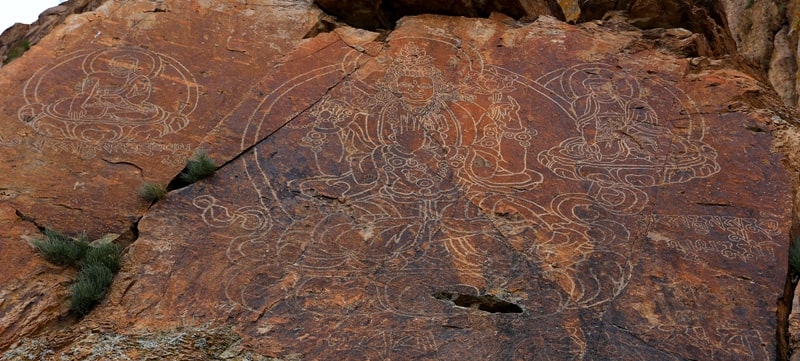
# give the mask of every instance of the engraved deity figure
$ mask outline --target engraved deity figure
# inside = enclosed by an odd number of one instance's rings
[[[535,132],[522,124],[517,100],[499,90],[483,92],[485,106],[479,105],[474,96],[460,93],[445,78],[426,51],[413,43],[408,43],[399,51],[374,88],[355,81],[344,88],[344,94],[326,98],[309,113],[314,118],[301,128],[306,132],[300,144],[310,147],[315,157],[316,175],[290,182],[290,188],[317,199],[338,199],[340,202],[320,201],[320,209],[325,218],[295,223],[286,233],[301,232],[312,222],[314,240],[302,254],[303,262],[310,267],[362,267],[365,262],[390,262],[398,270],[439,268],[427,263],[446,260],[475,286],[486,286],[485,272],[494,265],[513,263],[513,251],[502,241],[491,220],[483,215],[479,207],[469,201],[469,194],[484,192],[512,193],[514,189],[529,189],[541,182],[541,175],[529,168],[527,150]],[[339,205],[346,200],[349,206],[345,211]]]
[[[633,158],[653,161],[658,153],[659,141],[668,141],[672,133],[667,129],[658,125],[657,116],[652,108],[642,100],[625,96],[619,93],[614,83],[602,78],[594,76],[583,81],[584,86],[589,90],[588,94],[575,100],[574,105],[578,117],[576,121],[584,142],[579,148],[589,159],[596,161],[615,161]]]
[[[68,102],[60,102],[56,109],[57,112],[68,114],[69,118],[77,120],[83,118],[117,120],[124,120],[147,119],[154,117],[158,112],[157,106],[148,102],[152,89],[150,79],[137,72],[138,60],[131,56],[119,56],[111,59],[107,71],[100,71],[92,73],[85,77],[80,86],[79,93]],[[69,107],[63,109],[58,107]]]
[[[644,188],[666,184],[686,182],[694,178],[707,177],[719,171],[719,166],[715,161],[717,154],[715,150],[702,141],[702,132],[679,134],[661,124],[655,111],[642,97],[644,93],[635,79],[628,77],[621,78],[611,70],[598,68],[572,70],[567,85],[573,96],[569,104],[569,113],[575,122],[579,135],[565,139],[560,145],[539,153],[538,160],[556,174],[567,179],[592,181],[589,193],[603,207],[617,214],[636,214],[646,206],[649,197]]]
[[[179,131],[188,125],[189,120],[183,112],[185,104],[168,112],[161,106],[168,104],[162,101],[159,105],[152,102],[152,93],[159,85],[153,86],[153,81],[161,81],[159,90],[163,90],[164,82],[159,78],[164,71],[173,71],[179,68],[172,65],[165,65],[160,55],[137,49],[108,49],[88,54],[83,60],[82,69],[84,77],[67,93],[49,103],[36,96],[40,81],[51,81],[46,71],[37,77],[31,102],[20,109],[18,113],[19,118],[44,135],[93,143],[123,141],[139,141],[159,137]],[[178,76],[185,76],[178,70]],[[188,94],[193,92],[187,88]]]

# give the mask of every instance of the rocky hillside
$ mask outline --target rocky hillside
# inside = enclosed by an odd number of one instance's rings
[[[6,53],[24,42],[33,46],[0,69],[0,264],[8,265],[0,275],[0,355],[6,360],[491,360],[800,360],[800,315],[790,314],[800,268],[790,266],[792,240],[800,238],[797,189],[800,169],[797,100],[797,2],[776,0],[468,1],[330,1],[324,0],[72,1],[23,31],[9,29],[0,38]],[[74,305],[92,262],[88,255],[62,265],[47,260],[35,246],[54,231],[93,242],[89,250],[111,241],[123,249],[120,268],[107,291],[100,288],[92,311]],[[194,173],[206,155],[215,163],[213,175]],[[155,187],[140,195],[143,183]]]

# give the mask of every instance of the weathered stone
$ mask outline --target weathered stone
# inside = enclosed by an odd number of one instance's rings
[[[789,31],[787,35],[789,44],[789,49],[793,55],[797,67],[800,68],[800,57],[796,54],[800,50],[798,47],[800,35],[795,29],[800,29],[800,2],[797,0],[789,0],[786,9],[786,22],[793,31]],[[794,82],[794,91],[796,92],[800,91],[800,77],[797,76],[797,72],[793,73],[778,73],[774,78],[780,79],[784,82],[790,83]],[[795,105],[800,104],[800,93],[793,103],[787,103],[787,105]],[[785,87],[791,89],[791,85]],[[779,88],[781,86],[774,85]]]
[[[77,330],[66,339],[44,338],[22,340],[3,354],[3,359],[10,361],[33,360],[43,360],[53,356],[53,350],[68,345],[62,354],[68,354],[72,359],[89,360],[95,359],[106,360],[185,360],[282,361],[263,356],[246,349],[243,345],[239,336],[230,329],[195,326],[159,330],[155,332],[145,332],[120,334],[99,328]],[[297,360],[296,358],[287,358],[286,361]]]
[[[767,70],[773,49],[773,35],[778,31],[783,20],[783,14],[779,13],[779,1],[771,0],[721,0],[725,12],[729,29],[737,45],[737,52],[752,62],[763,70]]]
[[[0,350],[4,350],[9,344],[22,337],[30,337],[47,325],[56,323],[67,309],[67,287],[74,274],[72,270],[45,264],[34,253],[33,247],[26,242],[38,236],[40,232],[32,224],[23,220],[5,201],[14,195],[12,190],[0,189],[0,227],[2,234],[2,241],[0,241],[0,262],[3,266],[4,272],[0,272],[0,311]]]
[[[627,45],[644,39],[636,33],[610,35],[601,25],[574,27],[548,18],[518,29],[490,20],[422,16],[404,19],[383,45],[369,36],[348,37],[332,31],[309,40],[280,67],[268,72],[202,145],[221,159],[242,153],[213,177],[175,193],[149,211],[138,225],[141,233],[107,303],[95,314],[121,321],[118,330],[139,330],[208,323],[233,326],[258,353],[276,357],[299,353],[304,358],[333,359],[489,359],[675,359],[773,359],[774,302],[786,273],[784,240],[790,207],[788,178],[770,149],[770,125],[761,118],[725,110],[738,95],[762,89],[755,80],[734,69],[704,69],[652,47],[632,51]],[[540,49],[534,61],[519,49]]]
[[[787,105],[793,106],[797,104],[797,91],[798,87],[796,70],[798,65],[798,38],[797,33],[800,10],[797,0],[718,0],[717,7],[722,9],[727,28],[735,43],[736,49],[735,53],[743,57],[754,66],[767,73],[775,91],[779,93]]]
[[[489,20],[427,15],[402,18],[388,35],[341,26],[305,1],[110,1],[95,12],[71,18],[19,61],[0,71],[2,172],[0,215],[2,262],[20,265],[0,278],[1,348],[9,359],[219,358],[224,359],[455,359],[774,360],[775,300],[783,293],[792,202],[789,169],[798,176],[793,131],[776,112],[777,96],[732,60],[685,58],[716,52],[690,29],[639,30],[624,22],[600,21],[573,26],[546,15],[527,25],[495,13]],[[42,226],[96,235],[124,230],[138,221],[138,239],[131,245],[106,301],[80,322],[51,328],[66,313],[65,293],[72,274],[38,259],[24,241]],[[214,176],[174,192],[151,207],[133,195],[141,179],[169,182],[194,148],[204,149],[223,166]],[[770,147],[775,133],[789,159],[785,167]],[[114,92],[132,84],[147,92]],[[160,144],[185,144],[179,153]]]
[[[4,100],[0,115],[3,126],[0,130],[0,199],[4,214],[71,235],[85,232],[92,240],[109,233],[135,235],[135,224],[150,204],[136,194],[144,180],[167,184],[182,168],[196,146],[253,83],[252,69],[255,65],[270,68],[283,53],[294,47],[316,22],[320,11],[304,3],[280,7],[223,1],[153,3],[149,1],[109,1],[95,11],[71,18],[26,54],[25,61],[12,62],[0,72],[0,92]],[[3,274],[9,282],[0,282],[0,295],[9,294],[7,302],[0,302],[4,330],[0,330],[0,347],[5,347],[15,337],[24,336],[66,313],[66,288],[72,280],[60,269],[52,270],[21,241],[19,232],[0,232],[1,259],[7,264],[21,263]],[[27,296],[25,303],[14,301]]]
[[[681,24],[688,11],[691,7],[689,3],[679,0],[639,0],[632,3],[630,10],[630,22],[634,25],[643,29],[660,28],[671,28],[680,27]]]
[[[580,17],[580,5],[578,0],[558,0],[558,3],[561,8],[564,15],[565,21],[570,22],[568,23],[573,23],[577,22]]]
[[[47,35],[58,25],[62,24],[67,17],[73,14],[91,11],[103,4],[106,0],[70,0],[48,9],[41,13],[37,20],[31,24],[16,24],[10,28],[5,30],[0,38],[0,57],[5,61],[9,50],[16,46],[19,46],[24,41],[31,45],[38,43],[43,37]],[[0,68],[4,65],[0,63]]]
[[[396,21],[405,16],[430,13],[435,14],[474,17],[487,17],[493,12],[500,12],[517,19],[523,18],[534,19],[541,15],[547,15],[563,18],[562,8],[556,0],[498,0],[484,1],[462,0],[436,1],[404,0],[379,1],[373,0],[343,1],[329,0],[315,0],[314,2],[327,12],[340,18],[353,26],[374,30],[379,29],[392,29]]]
[[[590,1],[580,1],[580,21],[583,22],[602,19],[605,14],[610,11],[623,9],[627,9],[627,6],[623,7],[617,6],[617,0],[592,0]]]
[[[613,1],[603,0],[571,1],[558,1],[565,15],[568,20],[578,19],[579,23],[597,20],[622,19],[642,29],[667,28],[685,28],[695,33],[700,43],[704,44],[699,54],[703,56],[717,56],[736,53],[736,44],[722,19],[725,15],[723,8],[718,2],[702,3],[686,0],[655,1],[651,0],[625,0]]]
[[[792,49],[791,42],[788,35],[788,28],[784,27],[775,34],[774,41],[773,51],[771,55],[768,74],[770,82],[775,90],[781,97],[785,104],[792,106],[797,105],[796,78],[789,76],[797,73],[798,66],[795,53]]]

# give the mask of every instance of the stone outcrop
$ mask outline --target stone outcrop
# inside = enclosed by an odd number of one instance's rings
[[[773,87],[781,96],[785,104],[795,107],[798,103],[797,93],[798,43],[798,4],[797,0],[723,0],[720,4],[731,34],[736,42],[736,53],[755,67],[767,74],[769,80]]]
[[[58,275],[67,271],[49,266],[37,258],[26,242],[39,234],[37,228],[52,228],[74,236],[85,231],[91,240],[110,234],[120,234],[119,243],[128,244],[136,235],[135,225],[150,203],[137,197],[137,191],[144,181],[166,184],[180,171],[197,145],[255,80],[251,73],[254,66],[272,67],[280,56],[294,47],[317,21],[318,10],[295,6],[275,7],[199,2],[154,3],[109,1],[95,11],[69,19],[17,61],[9,63],[0,74],[4,102],[0,146],[3,180],[0,187],[3,210],[3,229],[18,229],[4,234],[0,256],[3,264],[21,264],[3,285],[4,312],[0,312],[0,324],[10,330],[0,335],[0,347],[5,347],[21,335],[29,335],[47,323],[25,321],[33,317],[43,317],[54,323],[68,309],[65,296],[72,278]],[[21,276],[41,273],[58,280],[43,282],[42,277]],[[23,220],[36,227],[20,228],[17,224]],[[227,24],[225,29],[216,29],[217,21]],[[248,41],[253,36],[258,42]]]
[[[43,37],[47,35],[57,26],[62,24],[68,16],[94,10],[102,4],[106,0],[69,0],[42,12],[34,23],[30,24],[17,23],[8,29],[4,29],[0,35],[0,57],[4,63],[8,60],[7,56],[10,50],[25,44],[32,45],[38,43]]]
[[[494,12],[487,18],[423,15],[402,17],[388,31],[374,32],[344,25],[308,1],[106,1],[99,9],[69,18],[22,57],[1,70],[0,160],[0,263],[15,265],[0,277],[0,346],[5,359],[236,359],[329,360],[343,359],[770,360],[789,355],[774,334],[788,325],[775,314],[777,298],[792,296],[784,291],[800,137],[792,124],[797,112],[784,106],[759,71],[737,57],[712,57],[727,46],[695,29],[657,28],[681,25],[648,13],[640,1],[627,4],[629,12],[583,23],[566,1],[559,1],[561,15],[540,13],[536,20]],[[66,297],[74,272],[38,259],[28,242],[45,228],[111,238],[127,246],[123,266],[103,304],[81,320],[69,314]],[[153,205],[135,194],[143,180],[169,184],[198,148],[222,165],[214,176],[171,192]],[[661,12],[697,13],[666,1]],[[594,2],[580,14],[603,10],[601,2]]]
[[[798,47],[798,2],[794,0],[722,0],[710,1],[676,0],[661,1],[651,0],[625,0],[619,1],[597,0],[582,1],[574,0],[558,0],[566,19],[571,22],[582,22],[605,18],[619,12],[626,13],[626,21],[642,29],[657,28],[685,28],[704,37],[708,52],[700,55],[735,55],[758,70],[753,74],[763,72],[773,87],[788,106],[798,105],[797,91]]]
[[[526,19],[531,20],[541,15],[555,16],[563,19],[563,12],[558,2],[554,0],[493,0],[489,1],[463,0],[439,1],[401,0],[392,1],[370,0],[357,0],[344,2],[333,0],[314,0],[320,8],[354,26],[373,30],[394,28],[395,22],[405,16],[424,14],[439,14],[456,16],[479,17],[487,17],[494,12],[499,12],[517,19]]]

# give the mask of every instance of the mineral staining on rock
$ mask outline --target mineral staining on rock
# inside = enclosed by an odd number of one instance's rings
[[[143,264],[130,276],[164,283],[157,299],[137,280],[118,303],[150,315],[174,315],[189,311],[188,298],[208,297],[210,304],[191,304],[192,311],[219,320],[234,318],[249,342],[259,349],[298,352],[323,359],[346,358],[402,359],[415,358],[586,359],[662,359],[704,357],[723,360],[772,358],[771,332],[776,325],[769,304],[779,292],[783,273],[774,266],[785,253],[780,243],[788,207],[776,198],[734,196],[736,188],[699,192],[736,173],[748,157],[775,162],[764,146],[745,153],[730,151],[726,139],[751,140],[749,131],[723,131],[723,118],[706,111],[719,105],[695,101],[691,94],[701,92],[706,84],[682,82],[656,69],[682,63],[654,50],[620,56],[616,46],[569,25],[543,21],[512,31],[493,21],[421,17],[405,19],[384,44],[366,41],[353,45],[334,35],[312,39],[291,65],[306,72],[297,77],[268,75],[261,102],[248,102],[220,124],[221,129],[242,129],[236,144],[245,151],[207,183],[190,189],[153,210],[141,223],[142,236],[131,251]],[[515,62],[512,51],[540,46],[544,55],[559,50],[536,35],[538,25],[557,35],[574,50],[591,43],[605,52],[591,60]],[[188,234],[167,226],[179,220],[191,223],[203,240],[183,241]],[[196,283],[168,280],[155,269],[173,269]],[[325,51],[342,57],[338,66],[316,64]],[[774,194],[788,193],[788,181],[780,172],[773,186]],[[495,47],[502,37],[516,37],[516,48]],[[215,139],[209,152],[229,153],[231,148]],[[199,272],[199,264],[225,265]],[[732,89],[733,81],[716,86]]]
[[[106,302],[80,324],[88,328],[110,319],[122,322],[109,333],[209,324],[235,330],[249,347],[264,355],[313,359],[654,359],[774,359],[774,303],[785,275],[785,226],[789,218],[789,179],[770,150],[768,132],[755,133],[734,125],[759,122],[749,115],[727,111],[728,99],[706,96],[710,93],[738,95],[756,82],[733,69],[691,72],[689,61],[659,50],[636,32],[615,33],[598,23],[574,26],[546,17],[527,25],[497,20],[423,16],[404,18],[386,39],[365,31],[341,28],[306,39],[277,66],[252,68],[259,75],[226,106],[200,147],[224,165],[214,176],[172,194],[149,209],[139,223],[139,235]],[[208,98],[198,97],[208,85],[186,55],[124,46],[70,53],[34,75],[25,87],[25,102],[18,107],[16,123],[57,140],[86,144],[150,142],[191,131]],[[59,68],[81,69],[70,84],[53,80]],[[48,84],[60,89],[43,96],[36,91]]]

